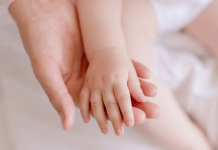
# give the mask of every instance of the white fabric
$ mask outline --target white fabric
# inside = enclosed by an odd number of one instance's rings
[[[161,34],[165,34],[171,32],[177,31],[183,28],[184,27],[200,14],[213,0],[150,0],[151,3],[155,10],[157,16],[158,22],[158,33]]]
[[[29,60],[23,48],[18,31],[15,24],[9,16],[7,9],[0,5],[0,150],[79,150],[112,150],[110,149],[129,150],[135,149],[140,150],[159,150],[159,148],[154,147],[147,139],[133,128],[127,128],[123,137],[117,137],[112,133],[106,136],[102,135],[94,119],[87,126],[83,122],[77,110],[76,123],[72,130],[68,131],[62,131],[60,121],[58,116],[50,104],[42,89],[36,80],[32,72]],[[217,61],[211,58],[200,45],[187,36],[182,34],[174,34],[156,42],[154,46],[156,61],[155,75],[162,79],[170,88],[174,93],[185,110],[198,122],[205,128],[209,137],[214,145],[218,143],[217,130],[218,123],[217,119],[218,111],[218,65]],[[169,31],[171,27],[174,30],[181,28],[182,24],[173,28],[171,24],[169,29],[167,26],[160,28],[162,33]]]
[[[218,61],[214,58],[198,43],[186,34],[180,33],[174,33],[163,38],[157,40],[154,46],[156,65],[155,69],[154,74],[162,80],[173,92],[175,96],[181,105],[184,109],[191,117],[194,121],[202,126],[213,145],[216,146],[216,150],[218,150],[218,75]]]

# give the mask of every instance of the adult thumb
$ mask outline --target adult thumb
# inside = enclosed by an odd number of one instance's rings
[[[47,61],[43,63],[43,61],[41,61],[36,63],[32,63],[34,73],[37,79],[40,83],[48,97],[51,103],[60,116],[62,123],[63,129],[66,130],[70,129],[73,126],[75,118],[75,106],[72,98],[68,91],[68,90],[63,79],[60,69],[57,64],[51,61]]]

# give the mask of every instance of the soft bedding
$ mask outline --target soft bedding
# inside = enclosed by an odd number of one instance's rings
[[[68,131],[62,131],[59,118],[55,111],[50,104],[46,96],[34,76],[32,72],[30,63],[21,42],[18,31],[15,24],[12,20],[4,6],[0,3],[0,114],[0,149],[5,150],[73,150],[93,150],[100,149],[109,150],[113,149],[126,150],[138,149],[136,150],[162,150],[153,144],[143,135],[133,128],[129,129],[125,129],[125,134],[121,137],[116,137],[112,132],[106,136],[101,133],[94,119],[86,126],[83,122],[77,109],[76,123],[72,130]],[[218,143],[218,115],[218,64],[216,60],[208,54],[204,47],[187,35],[181,32],[177,32],[164,37],[158,38],[154,44],[154,48],[156,63],[154,74],[164,81],[173,92],[183,108],[192,119],[202,125],[206,130],[209,137],[213,143]]]
[[[218,82],[218,61],[207,51],[205,47],[196,41],[191,37],[185,33],[177,32],[157,40],[154,46],[156,61],[155,75],[162,79],[167,86],[172,90],[178,101],[190,117],[204,129],[207,135],[213,144],[218,148]]]

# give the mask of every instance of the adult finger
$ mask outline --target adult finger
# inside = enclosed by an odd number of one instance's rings
[[[157,89],[156,85],[153,84],[143,80],[139,79],[139,80],[141,87],[142,90],[145,96],[150,97],[155,97],[157,93]]]
[[[132,72],[129,73],[128,87],[131,95],[136,101],[141,102],[145,102],[146,100],[146,98],[143,92],[138,78],[136,74]]]
[[[147,104],[136,102],[138,101],[133,101],[133,105],[135,105],[131,108],[133,109],[134,120],[134,124],[141,124],[145,122],[146,120],[146,118],[151,119],[158,118],[159,114],[159,107],[157,105],[153,105],[153,103],[149,102],[145,103]],[[106,113],[107,120],[110,120],[107,114]],[[145,113],[148,112],[148,115]],[[148,105],[147,106],[143,106],[144,105]],[[143,105],[141,106],[139,105]],[[135,106],[137,107],[134,107]]]
[[[145,122],[146,120],[146,116],[145,112],[140,109],[136,107],[132,107],[134,116],[134,123],[137,124],[141,124]]]
[[[36,62],[32,62],[33,70],[36,77],[40,83],[48,97],[51,103],[60,116],[61,118],[63,129],[66,130],[70,129],[73,126],[75,118],[75,106],[71,96],[70,95],[66,86],[59,68],[57,64],[54,62],[50,60],[45,60],[41,59],[40,61]]]
[[[150,78],[151,74],[150,70],[145,66],[141,63],[134,60],[132,60],[133,65],[136,71],[138,77],[143,79],[147,79]]]
[[[143,102],[137,102],[136,100],[132,99],[132,106],[140,109],[146,114],[146,118],[153,119],[158,118],[160,114],[160,110],[159,106],[151,102],[147,101],[142,103]]]

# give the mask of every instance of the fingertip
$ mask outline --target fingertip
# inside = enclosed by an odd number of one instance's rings
[[[90,121],[90,116],[88,117],[83,118],[84,123],[89,123]]]
[[[132,127],[134,124],[134,119],[133,121],[131,120],[127,121],[126,120],[125,125],[128,127]]]
[[[158,118],[160,114],[160,107],[158,105],[148,101],[144,103],[140,103],[138,102],[133,99],[132,102],[134,107],[135,107],[141,110],[146,114],[146,118],[153,119]]]
[[[134,97],[137,102],[143,103],[147,102],[147,99],[144,94],[142,90],[139,90],[138,94],[135,96]]]
[[[114,133],[118,136],[122,136],[124,134],[124,130],[125,129],[121,128],[119,129]]]
[[[150,91],[150,95],[151,97],[155,97],[157,94],[157,88],[154,84]]]
[[[145,108],[147,109],[147,113],[146,113],[148,117],[148,118],[153,119],[155,119],[159,117],[160,115],[160,107],[159,106],[155,104],[150,102],[146,102],[145,104],[147,104]]]
[[[61,120],[62,124],[62,126],[63,130],[67,130],[71,129],[74,123],[74,121],[75,117],[73,115],[69,115],[69,116],[64,114],[64,113],[61,112],[60,115]]]
[[[134,107],[133,106],[133,111],[135,124],[141,124],[145,122],[146,120],[146,115],[141,109]]]
[[[81,115],[83,119],[84,123],[89,123],[90,121],[90,114],[88,110],[87,112],[86,112],[80,109]],[[86,113],[88,112],[88,114]]]
[[[152,117],[154,119],[158,118],[160,115],[160,111],[161,113],[160,107],[158,107],[157,107],[155,112],[154,110],[154,113]]]
[[[149,79],[151,75],[151,73],[149,69],[145,68],[140,68],[140,70],[136,70],[137,76],[142,79]]]
[[[110,128],[109,127],[101,129],[102,133],[106,135],[110,132]]]
[[[151,75],[151,71],[147,68],[145,72],[144,70],[144,77],[143,75],[144,79],[149,79]]]
[[[157,86],[153,84],[143,80],[139,80],[140,82],[141,88],[145,96],[154,97],[157,95]]]
[[[132,60],[134,67],[136,71],[138,77],[144,79],[149,79],[151,75],[151,71],[145,66],[141,63],[136,61]]]

